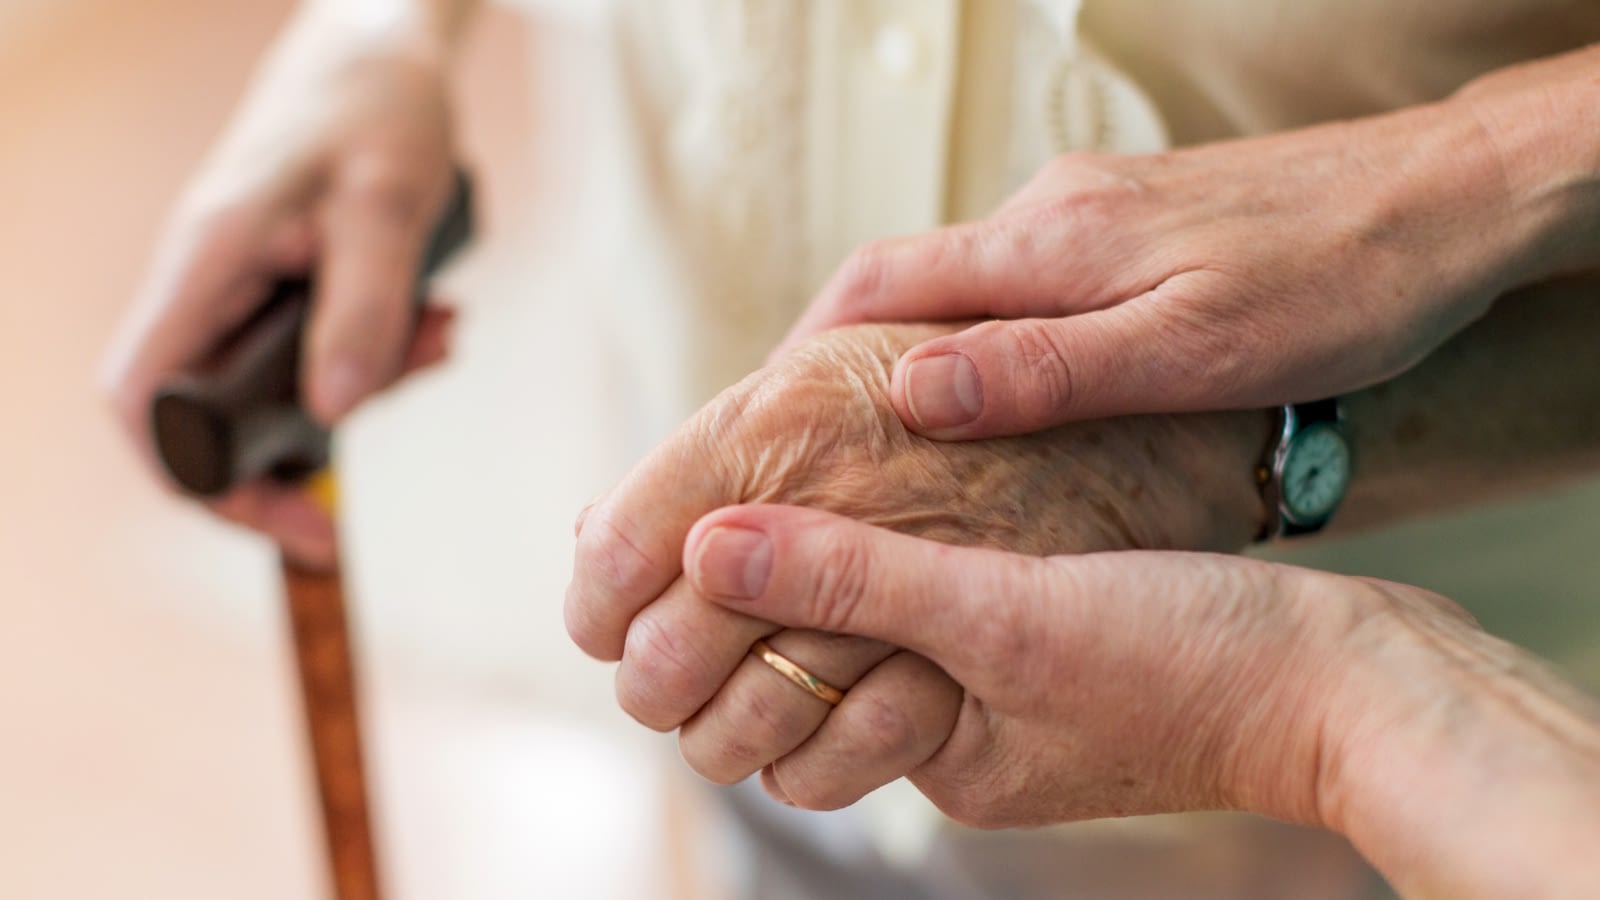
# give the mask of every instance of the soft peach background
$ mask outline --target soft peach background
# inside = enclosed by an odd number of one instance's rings
[[[0,783],[0,897],[39,900],[320,897],[320,849],[271,554],[257,540],[221,527],[163,492],[139,471],[93,388],[94,364],[150,250],[166,206],[243,86],[251,62],[286,13],[288,2],[217,3],[213,0],[3,0],[0,4],[0,437]],[[664,847],[663,753],[613,711],[607,672],[568,646],[558,616],[576,509],[615,474],[603,404],[582,378],[590,337],[564,302],[560,275],[525,249],[560,233],[565,175],[580,160],[581,98],[557,76],[564,55],[583,53],[583,36],[535,31],[502,12],[477,25],[461,80],[466,141],[487,202],[486,238],[448,281],[465,308],[457,360],[359,417],[341,446],[355,611],[361,625],[372,748],[394,898],[668,897],[678,873]],[[560,114],[567,126],[533,141],[532,111]]]

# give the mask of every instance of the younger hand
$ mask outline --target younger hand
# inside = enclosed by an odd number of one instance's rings
[[[982,827],[1005,827],[1184,810],[1241,809],[1341,832],[1408,898],[1596,897],[1600,876],[1592,851],[1600,831],[1600,709],[1524,653],[1485,634],[1452,602],[1417,588],[1217,555],[1130,551],[1042,559],[990,550],[946,546],[798,507],[746,506],[721,509],[698,521],[683,552],[686,575],[698,594],[725,608],[795,628],[877,640],[908,649],[941,668],[966,691],[956,721],[937,753],[905,771],[912,782],[953,819]],[[834,746],[836,779],[881,765],[883,738],[859,727],[858,711],[850,745]],[[829,793],[818,769],[799,797],[769,776],[767,789],[797,806]],[[853,690],[828,718],[852,709]]]
[[[931,438],[963,439],[1030,432],[1065,422],[1140,413],[1267,407],[1340,394],[1387,379],[1405,370],[1488,310],[1493,300],[1519,282],[1528,231],[1525,212],[1514,212],[1494,148],[1466,103],[1449,101],[1386,116],[1145,156],[1064,156],[1054,161],[989,219],[865,246],[841,268],[775,355],[823,329],[860,322],[997,319],[911,349],[895,368],[892,398],[905,425]]]

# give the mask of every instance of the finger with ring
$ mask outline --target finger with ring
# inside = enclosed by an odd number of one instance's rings
[[[752,650],[717,695],[680,730],[680,750],[693,770],[715,783],[730,784],[742,780],[804,743],[835,708],[809,687],[802,687],[791,675],[783,673]],[[809,630],[786,630],[764,639],[771,656],[783,659],[824,686],[845,692],[864,674],[895,652],[892,646],[873,640]]]

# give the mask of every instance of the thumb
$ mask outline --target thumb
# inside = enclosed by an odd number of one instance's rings
[[[1194,339],[1168,321],[1169,314],[1148,301],[1148,295],[1108,309],[1061,318],[985,322],[955,334],[927,341],[904,353],[893,374],[890,395],[901,420],[911,430],[935,439],[962,440],[1030,433],[1074,421],[1147,413],[1233,408],[1244,398],[1230,395],[1228,371],[1238,368],[1239,356],[1230,352],[1188,352]]]
[[[755,505],[723,508],[699,519],[684,547],[685,573],[698,593],[729,608],[782,625],[873,638],[905,648],[929,658],[969,689],[982,690],[993,674],[995,641],[1015,643],[1005,631],[1028,617],[1014,615],[1057,586],[1045,560],[1001,552],[956,547],[903,535],[823,512],[797,507]]]

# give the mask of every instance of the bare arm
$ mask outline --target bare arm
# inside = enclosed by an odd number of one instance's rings
[[[1492,149],[1502,178],[1504,209],[1486,209],[1477,224],[1486,233],[1500,238],[1486,248],[1512,285],[1527,285],[1594,269],[1600,262],[1600,50],[1598,46],[1502,69],[1473,81],[1447,101],[1450,107],[1473,119]]]
[[[1600,46],[1494,72],[1442,100],[1359,119],[1139,156],[1071,155],[1059,157],[986,219],[867,245],[846,262],[794,329],[790,343],[822,329],[857,322],[994,319],[910,349],[897,364],[890,398],[908,428],[939,440],[962,440],[1033,431],[1063,422],[1137,413],[1252,408],[1350,393],[1401,374],[1488,312],[1495,302],[1533,285],[1600,268]]]
[[[1452,108],[1469,111],[1498,157],[1506,204],[1484,230],[1499,239],[1486,247],[1509,282],[1526,285],[1498,299],[1491,312],[1398,379],[1351,395],[1346,405],[1361,467],[1337,530],[1349,530],[1546,489],[1600,473],[1600,273],[1600,75],[1600,46],[1491,73],[1466,87],[1448,102]]]
[[[1586,276],[1531,289],[1501,300],[1489,315],[1440,349],[1420,366],[1393,381],[1347,397],[1346,411],[1355,447],[1357,470],[1351,493],[1331,532],[1339,533],[1545,489],[1600,473],[1600,296],[1600,279]]]

